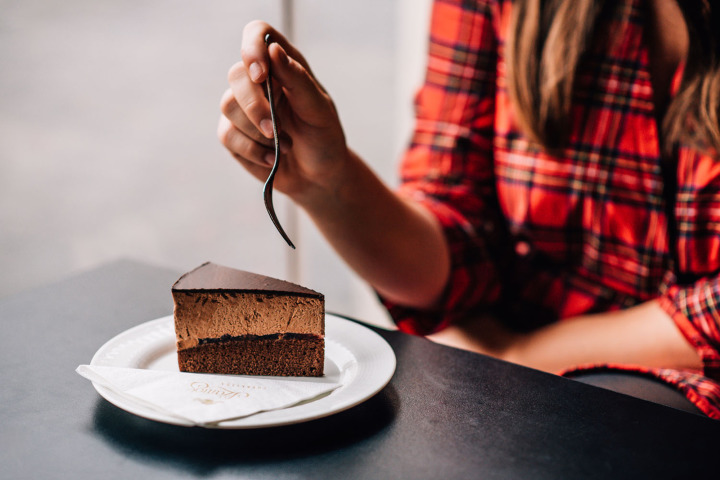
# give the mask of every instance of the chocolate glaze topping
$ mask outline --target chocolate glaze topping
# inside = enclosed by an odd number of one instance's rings
[[[218,265],[211,262],[207,262],[180,277],[172,287],[172,291],[203,292],[216,292],[239,291],[253,293],[274,293],[278,295],[288,294],[319,298],[323,298],[322,294],[312,290],[293,283],[257,274]]]

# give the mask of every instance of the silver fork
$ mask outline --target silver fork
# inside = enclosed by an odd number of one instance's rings
[[[272,86],[271,68],[268,61],[268,73],[266,81],[267,96],[269,101],[274,140],[275,156],[274,163],[270,173],[263,187],[263,196],[266,209],[273,223],[280,234],[290,247],[294,249],[296,248],[280,224],[275,212],[272,199],[274,177],[275,177],[280,161],[280,153],[279,138]],[[271,42],[270,34],[267,34],[264,39],[267,47]]]

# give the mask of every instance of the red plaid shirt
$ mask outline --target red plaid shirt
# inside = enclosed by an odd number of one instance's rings
[[[511,5],[508,1],[435,0],[426,80],[416,99],[417,117],[414,138],[401,166],[400,193],[420,201],[435,214],[443,226],[451,250],[452,273],[439,311],[420,311],[387,304],[400,329],[417,334],[428,334],[457,319],[492,311],[503,312],[503,320],[518,328],[535,328],[549,322],[586,313],[614,310],[657,299],[702,358],[704,373],[628,366],[613,366],[653,375],[675,386],[709,416],[720,419],[720,383],[720,339],[720,164],[716,155],[678,144],[673,182],[664,182],[663,172],[646,47],[643,43],[643,12],[638,0],[618,1],[599,28],[595,43],[581,62],[575,86],[569,142],[560,154],[550,154],[529,141],[516,124],[508,96],[504,50]],[[666,202],[665,183],[675,183],[675,202]],[[676,235],[669,236],[670,212],[675,215]]]

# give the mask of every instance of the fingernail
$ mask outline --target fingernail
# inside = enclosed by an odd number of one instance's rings
[[[255,62],[254,62],[249,66],[248,71],[251,79],[255,82],[259,81],[264,71],[262,67],[259,63]]]
[[[265,162],[269,165],[274,165],[275,159],[275,154],[273,153],[267,153],[264,158]]]
[[[264,119],[260,121],[260,128],[263,133],[266,137],[272,137],[274,136],[273,127],[272,121],[268,119]]]

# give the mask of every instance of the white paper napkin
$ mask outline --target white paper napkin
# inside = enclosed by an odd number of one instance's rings
[[[337,378],[319,377],[285,377],[277,378],[225,375],[216,375],[102,366],[80,365],[76,370],[80,375],[111,390],[121,396],[159,412],[199,425],[210,425],[251,415],[263,411],[282,409],[325,395],[341,385]]]

